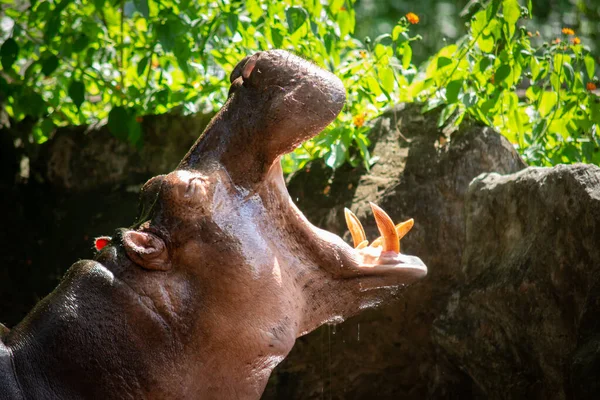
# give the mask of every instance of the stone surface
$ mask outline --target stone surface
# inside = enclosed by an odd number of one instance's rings
[[[87,127],[83,126],[62,128],[58,130],[52,139],[42,146],[39,158],[33,162],[32,168],[44,181],[57,188],[72,192],[80,192],[121,185],[139,185],[150,177],[169,172],[174,169],[201,133],[212,117],[208,114],[198,114],[186,116],[174,114],[144,116],[142,123],[143,145],[138,149],[112,136],[105,125]]]
[[[506,139],[487,128],[468,126],[448,137],[437,127],[435,115],[422,116],[417,107],[400,107],[390,111],[377,121],[370,136],[374,143],[374,154],[381,158],[368,174],[360,169],[341,169],[327,183],[321,167],[312,165],[308,174],[298,174],[289,184],[290,191],[307,216],[324,228],[340,234],[346,231],[343,215],[343,206],[351,207],[363,222],[368,236],[373,240],[378,234],[367,202],[373,201],[381,205],[396,222],[414,217],[416,226],[402,241],[402,251],[422,258],[429,267],[429,275],[425,280],[399,293],[397,302],[373,311],[366,312],[337,326],[324,327],[299,340],[291,354],[277,369],[265,394],[264,399],[285,398],[379,399],[472,398],[473,385],[460,369],[450,364],[431,341],[431,323],[445,308],[453,286],[462,280],[461,263],[465,241],[465,224],[464,201],[470,180],[484,172],[511,173],[526,167]],[[322,187],[308,186],[307,181],[321,182]],[[310,180],[307,175],[317,174],[319,179]]]
[[[365,313],[337,325],[325,326],[299,340],[289,357],[275,370],[263,399],[426,399],[524,399],[594,399],[600,391],[597,372],[600,368],[600,253],[597,249],[600,242],[600,170],[593,166],[576,165],[546,169],[526,168],[507,141],[490,129],[467,125],[451,134],[436,127],[437,114],[422,115],[417,106],[400,106],[386,113],[372,127],[373,154],[381,158],[369,171],[344,165],[334,173],[318,161],[289,178],[289,190],[297,204],[316,225],[343,235],[346,231],[342,207],[348,206],[359,215],[371,240],[378,235],[367,202],[376,201],[397,221],[415,217],[415,226],[402,242],[403,252],[420,256],[429,265],[429,276],[422,282],[398,293],[398,302]],[[53,288],[66,268],[78,259],[92,256],[92,238],[134,221],[138,188],[147,178],[173,169],[201,130],[206,117],[174,117],[145,118],[146,147],[140,154],[99,130],[60,132],[31,164],[33,175],[41,177],[13,187],[14,168],[0,183],[3,228],[0,233],[0,322],[12,327],[37,300]]]
[[[552,168],[529,168],[513,175],[485,174],[472,181],[466,201],[467,231],[463,263],[464,282],[454,289],[444,312],[435,320],[432,335],[435,345],[444,351],[451,363],[467,373],[488,399],[515,399],[527,397],[544,399],[597,398],[600,388],[597,380],[600,363],[598,351],[600,334],[599,312],[600,240],[600,168],[590,165],[559,166]]]

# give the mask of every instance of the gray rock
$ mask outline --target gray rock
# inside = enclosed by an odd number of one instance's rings
[[[467,126],[448,137],[437,127],[435,114],[423,116],[416,106],[401,106],[388,112],[375,123],[371,138],[374,143],[374,154],[381,158],[368,174],[359,168],[338,170],[328,184],[319,167],[312,165],[308,175],[315,174],[331,188],[324,195],[322,189],[311,187],[307,191],[307,174],[299,174],[290,181],[290,191],[305,213],[316,223],[339,234],[346,230],[343,220],[343,205],[351,206],[363,223],[370,240],[378,235],[367,201],[373,201],[381,205],[396,222],[414,217],[416,226],[402,241],[402,251],[422,258],[429,267],[429,275],[425,280],[399,293],[397,302],[378,310],[366,312],[335,327],[324,327],[299,340],[289,357],[277,369],[263,399],[286,398],[376,399],[472,398],[472,382],[462,371],[446,361],[444,354],[434,347],[430,334],[433,320],[446,309],[454,285],[462,280],[461,261],[465,244],[465,222],[464,201],[470,181],[483,172],[511,173],[522,169],[525,165],[508,141],[490,129],[476,126]],[[355,185],[353,190],[347,189],[350,184]]]
[[[466,373],[488,399],[518,399],[529,397],[542,399],[597,398],[599,386],[598,382],[600,338],[599,308],[600,240],[600,167],[582,164],[549,168],[529,168],[512,175],[484,174],[475,179],[470,187],[466,201],[466,242],[462,267],[465,281],[455,288],[444,312],[436,318],[432,334],[434,345],[442,349],[449,361]]]
[[[59,128],[51,139],[42,146],[39,158],[33,162],[34,172],[43,180],[56,188],[70,192],[81,192],[122,185],[140,185],[153,176],[169,172],[175,168],[181,159],[202,132],[213,115],[199,114],[185,116],[174,114],[152,115],[144,117],[142,122],[143,144],[137,149],[128,143],[120,140],[110,134],[106,125],[98,126],[82,126]]]

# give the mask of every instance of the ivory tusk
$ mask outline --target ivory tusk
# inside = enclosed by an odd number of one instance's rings
[[[414,218],[413,220],[412,218],[408,220],[398,224],[395,227],[399,240],[400,240],[411,230],[414,225]],[[373,241],[370,246],[373,247],[381,247],[382,245],[382,237],[379,237]],[[401,248],[400,244],[399,243],[399,252]]]
[[[355,249],[356,248],[363,243],[362,242],[366,241],[366,237],[364,229],[357,216],[351,211],[347,208],[344,208],[344,212],[347,225],[353,239]]]
[[[373,211],[376,223],[381,234],[383,243],[383,251],[392,251],[399,254],[400,246],[399,241],[398,234],[395,227],[393,222],[386,212],[374,203],[370,202],[370,205]]]

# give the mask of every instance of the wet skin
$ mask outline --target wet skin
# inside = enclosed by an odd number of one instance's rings
[[[374,210],[383,236],[378,245],[350,247],[340,237],[312,226],[290,200],[282,175],[279,158],[319,132],[335,118],[345,103],[345,90],[337,77],[298,57],[282,51],[268,51],[244,58],[231,74],[231,87],[228,101],[173,173],[150,179],[142,189],[139,216],[133,228],[121,229],[93,260],[80,261],[72,266],[55,291],[39,303],[21,323],[8,332],[0,332],[0,392],[12,393],[10,398],[57,399],[97,398],[102,399],[259,399],[274,367],[290,352],[296,338],[329,321],[351,316],[363,309],[390,299],[399,288],[425,276],[428,270],[418,258],[401,255],[395,245],[401,235],[381,211]],[[353,235],[360,229],[353,225]]]

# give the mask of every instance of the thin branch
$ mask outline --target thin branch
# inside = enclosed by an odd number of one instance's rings
[[[120,68],[121,88],[124,92],[125,88],[125,81],[124,83],[125,75],[124,77],[125,71],[124,44],[124,0],[121,0],[120,7],[121,14],[120,23]],[[124,101],[124,97],[121,97],[121,105]]]

